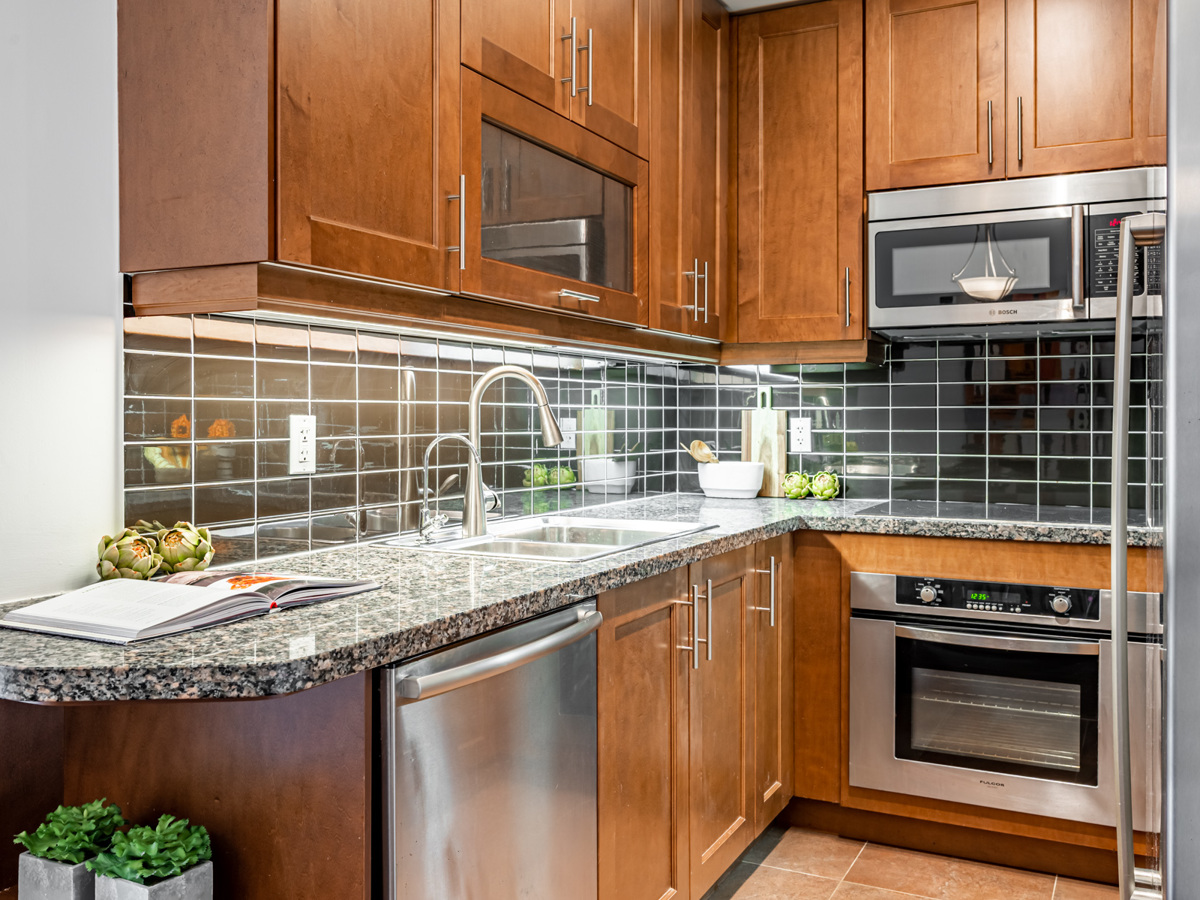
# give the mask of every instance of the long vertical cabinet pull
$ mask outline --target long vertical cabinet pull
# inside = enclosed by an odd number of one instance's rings
[[[699,288],[700,270],[698,258],[694,258],[692,270],[683,272],[683,275],[691,279],[693,287],[693,301],[691,305],[681,307],[685,310],[691,310],[693,313],[693,321],[698,321],[700,308],[699,301]]]
[[[570,83],[571,87],[571,98],[576,97],[578,92],[577,85],[577,56],[578,50],[576,25],[577,21],[576,17],[572,16],[571,23],[570,32],[561,36],[561,40],[570,42],[570,76],[561,79],[561,83]]]
[[[458,201],[459,207],[459,242],[457,246],[450,246],[446,248],[448,252],[457,252],[459,256],[459,271],[465,271],[466,267],[465,241],[466,225],[465,204],[466,178],[465,174],[460,174],[459,185],[459,193],[446,196],[448,201]]]
[[[1111,475],[1112,671],[1114,770],[1117,793],[1117,845],[1119,897],[1123,900],[1155,896],[1154,892],[1135,887],[1139,872],[1135,867],[1133,840],[1128,677],[1127,546],[1127,498],[1132,315],[1135,245],[1145,246],[1163,243],[1166,217],[1160,212],[1125,217],[1120,225],[1118,252],[1118,277]]]
[[[988,154],[988,163],[989,167],[993,165],[993,117],[992,113],[993,105],[993,101],[989,100],[987,103],[987,132]]]
[[[694,584],[690,586],[690,601],[674,601],[679,604],[691,607],[691,631],[692,645],[678,645],[677,649],[688,651],[692,654],[692,669],[699,669],[699,643],[709,644],[708,659],[711,660],[711,622],[710,622],[708,639],[699,637],[699,586]]]
[[[707,259],[704,263],[703,275],[704,287],[704,324],[708,324],[709,300],[709,292],[708,287],[709,283],[708,266]]]
[[[776,590],[776,569],[775,556],[770,556],[770,570],[755,569],[758,574],[769,574],[769,594],[770,602],[768,607],[764,607],[758,606],[752,608],[757,611],[768,611],[770,615],[769,620],[770,627],[775,628]]]
[[[713,658],[713,645],[712,641],[713,633],[712,582],[709,578],[706,583],[706,590],[705,599],[707,607],[707,637],[705,641],[706,647],[707,660],[711,662]]]
[[[578,90],[587,92],[587,105],[592,107],[594,94],[593,87],[593,71],[594,43],[593,30],[589,27],[587,44],[579,49],[586,50],[588,54],[588,81],[587,86]]]
[[[1023,108],[1022,97],[1018,96],[1017,101],[1017,122],[1018,126],[1017,143],[1017,160],[1019,164],[1023,161]]]
[[[850,268],[846,266],[844,276],[844,293],[845,315],[845,326],[848,330],[851,324],[850,293]]]

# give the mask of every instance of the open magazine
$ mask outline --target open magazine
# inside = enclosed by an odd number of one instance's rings
[[[0,625],[11,628],[123,644],[195,630],[295,606],[377,589],[380,585],[370,580],[357,581],[284,574],[207,570],[196,572],[183,572],[148,581],[113,578],[10,612],[0,620]]]

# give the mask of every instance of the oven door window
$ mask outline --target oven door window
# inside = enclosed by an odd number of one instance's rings
[[[923,227],[901,230],[882,230],[875,235],[875,256],[877,271],[874,303],[881,308],[909,308],[966,305],[1003,301],[1010,304],[1031,301],[1059,300],[1072,297],[1071,272],[1071,223],[1070,216]]]
[[[898,758],[983,771],[1034,777],[1093,786],[1097,785],[1099,657],[1094,655],[1052,654],[989,649],[897,638],[895,754]]]

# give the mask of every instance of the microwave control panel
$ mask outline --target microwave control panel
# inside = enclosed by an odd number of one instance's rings
[[[1115,213],[1088,216],[1089,252],[1089,297],[1117,297],[1117,273],[1120,225],[1125,216],[1139,214],[1138,209],[1123,213]],[[1135,248],[1134,275],[1134,296],[1160,296],[1162,292],[1162,246]]]
[[[1031,615],[1096,620],[1100,618],[1100,591],[1096,589],[1066,588],[1050,586],[955,580],[929,577],[896,576],[896,604],[903,606]]]

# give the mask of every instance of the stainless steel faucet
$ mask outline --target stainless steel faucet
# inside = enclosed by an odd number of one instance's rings
[[[456,440],[465,444],[470,452],[470,463],[478,472],[480,459],[476,444],[462,434],[443,434],[436,437],[428,444],[424,457],[422,502],[418,530],[419,539],[425,542],[433,540],[430,533],[444,526],[448,521],[448,517],[440,511],[440,488],[436,493],[430,488],[429,473],[429,464],[433,449],[440,443],[447,440]],[[435,497],[435,505],[433,515],[429,510],[429,498],[432,493]],[[464,504],[466,501],[466,493],[464,493]]]
[[[475,383],[469,400],[468,441],[475,452],[469,457],[467,478],[464,488],[463,537],[475,537],[487,534],[486,517],[483,501],[484,489],[480,459],[478,450],[480,439],[480,420],[482,397],[487,388],[496,381],[507,376],[513,376],[525,382],[533,391],[540,415],[542,438],[546,447],[554,447],[561,443],[563,438],[557,422],[549,406],[549,400],[543,385],[533,374],[521,367],[510,365],[502,365],[489,370]]]

